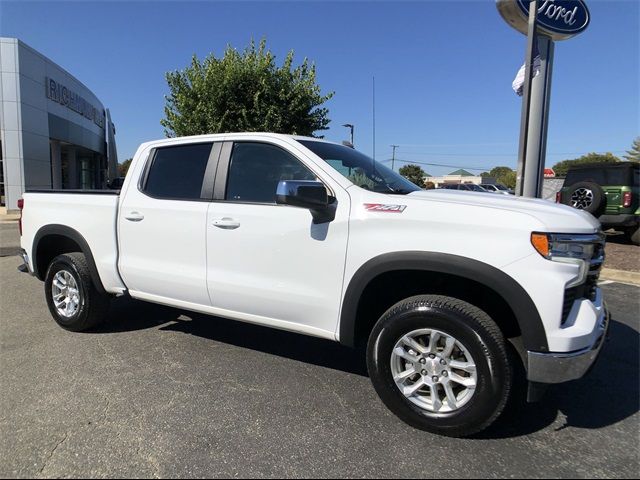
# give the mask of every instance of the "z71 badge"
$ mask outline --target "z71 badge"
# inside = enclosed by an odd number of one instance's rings
[[[406,209],[406,205],[377,204],[364,203],[364,206],[367,211],[383,212],[398,213],[402,213]]]

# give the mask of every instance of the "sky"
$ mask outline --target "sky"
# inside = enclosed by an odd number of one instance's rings
[[[164,73],[187,67],[193,54],[201,58],[211,53],[219,57],[228,44],[242,50],[251,40],[264,38],[280,64],[289,50],[294,50],[297,64],[306,56],[317,65],[317,80],[323,92],[336,92],[328,103],[330,129],[319,134],[338,142],[349,138],[344,123],[355,124],[355,147],[367,154],[373,155],[373,80],[375,76],[375,158],[390,165],[393,144],[397,145],[395,167],[416,162],[430,175],[443,175],[462,166],[475,174],[498,165],[516,167],[520,123],[521,101],[510,85],[525,56],[526,37],[508,26],[498,13],[494,0],[386,2],[308,1],[92,2],[15,2],[0,0],[0,36],[18,38],[59,64],[86,85],[109,108],[115,124],[119,161],[132,157],[139,143],[163,137],[164,96],[169,93]],[[640,133],[640,0],[586,0],[592,16],[590,27],[578,37],[556,43],[551,96],[546,166],[590,152],[612,152],[621,157]]]

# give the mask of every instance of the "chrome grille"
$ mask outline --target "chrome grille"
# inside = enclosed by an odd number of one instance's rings
[[[594,250],[592,258],[588,260],[589,262],[589,271],[586,280],[583,284],[567,289],[565,291],[562,313],[562,324],[565,323],[573,305],[576,300],[585,299],[594,301],[597,293],[597,286],[601,270],[604,263],[605,255],[605,244],[604,235],[602,235],[599,241],[594,242]]]

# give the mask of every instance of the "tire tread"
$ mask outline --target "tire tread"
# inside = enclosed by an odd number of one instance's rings
[[[78,332],[91,329],[103,322],[109,309],[110,303],[110,297],[99,292],[94,285],[90,274],[90,270],[85,255],[80,252],[73,252],[59,255],[52,260],[47,270],[47,280],[52,275],[51,270],[53,266],[59,263],[65,263],[73,265],[79,276],[79,280],[82,285],[85,297],[84,300],[86,307],[85,311],[81,312],[81,317],[72,323],[66,324],[59,322],[55,307],[50,299],[48,281],[45,281],[45,286],[48,306],[54,318],[61,327],[71,331]]]
[[[421,307],[427,307],[453,311],[468,320],[475,323],[474,328],[483,330],[486,335],[492,342],[497,349],[499,360],[509,367],[505,369],[504,387],[497,407],[491,416],[481,423],[471,427],[466,426],[439,431],[438,433],[454,437],[466,437],[477,433],[485,429],[494,422],[502,413],[511,394],[513,375],[506,346],[504,335],[496,323],[490,318],[488,314],[479,308],[467,302],[451,297],[440,295],[417,295],[400,301],[391,307],[381,316],[372,333],[372,339],[378,326],[382,325],[393,317],[406,312],[413,311]]]

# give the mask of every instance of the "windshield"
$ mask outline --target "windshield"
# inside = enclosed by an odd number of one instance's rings
[[[487,190],[478,185],[474,184],[465,184],[465,187],[469,190],[470,190],[478,192],[487,192]]]
[[[504,186],[500,184],[494,184],[493,186],[497,189],[503,191],[507,191],[508,189]]]
[[[303,145],[324,160],[333,168],[354,184],[362,188],[380,193],[399,194],[407,194],[421,189],[394,171],[365,155],[349,147],[330,143],[310,140],[297,140]]]

